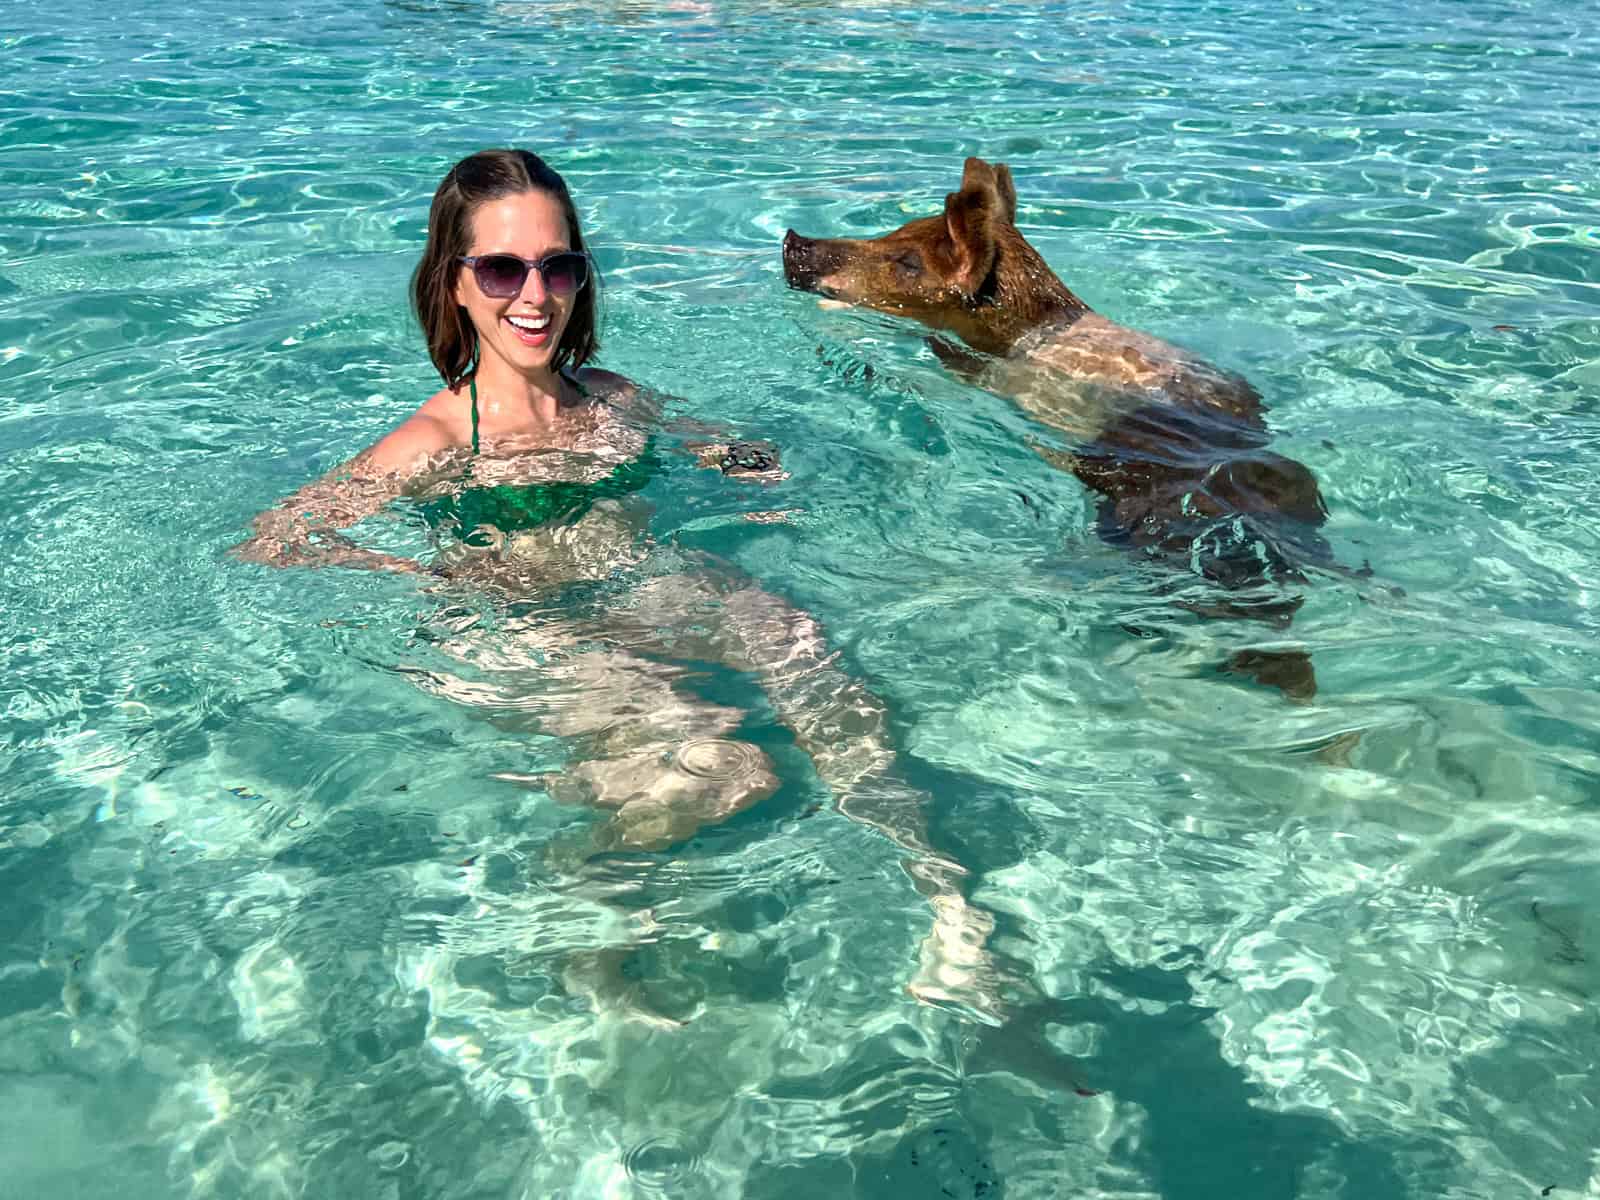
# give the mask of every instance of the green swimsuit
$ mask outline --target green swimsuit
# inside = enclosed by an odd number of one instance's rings
[[[645,487],[660,469],[661,463],[651,438],[637,458],[618,464],[609,474],[593,482],[562,481],[533,484],[504,484],[467,488],[422,503],[420,513],[431,528],[448,531],[469,542],[474,531],[486,526],[505,534],[532,529],[556,520],[580,518],[600,499],[624,497]],[[479,455],[479,417],[475,379],[470,385],[473,456]],[[567,376],[584,398],[589,393],[577,380]]]

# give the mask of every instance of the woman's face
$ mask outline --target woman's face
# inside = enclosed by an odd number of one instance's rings
[[[496,356],[523,374],[547,371],[571,314],[578,294],[560,295],[548,291],[540,271],[530,270],[519,295],[508,298],[487,297],[479,286],[471,267],[461,264],[453,292],[456,302],[465,308],[480,337],[480,357]],[[543,191],[528,191],[479,205],[470,218],[471,238],[467,254],[474,256],[507,253],[532,261],[572,247],[561,203],[553,196]]]

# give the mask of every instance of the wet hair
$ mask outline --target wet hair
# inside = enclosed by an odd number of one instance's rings
[[[459,259],[470,251],[473,215],[485,203],[531,192],[544,192],[557,200],[563,211],[573,251],[585,249],[576,209],[564,179],[536,155],[523,149],[490,149],[465,157],[447,173],[434,195],[429,216],[427,242],[410,284],[413,308],[426,339],[430,357],[448,388],[455,389],[475,374],[477,367],[478,335],[469,317],[453,296],[453,286],[461,266]],[[574,295],[572,312],[552,359],[554,370],[582,367],[598,350],[596,299],[600,281],[592,262],[587,284]]]

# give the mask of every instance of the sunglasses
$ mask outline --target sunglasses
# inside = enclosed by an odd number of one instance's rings
[[[503,299],[520,295],[530,271],[538,271],[547,291],[564,296],[575,294],[588,280],[590,258],[587,253],[579,251],[558,251],[537,260],[528,260],[506,253],[461,257],[460,261],[472,269],[479,288],[487,297]]]

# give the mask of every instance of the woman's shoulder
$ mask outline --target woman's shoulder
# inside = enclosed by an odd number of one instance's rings
[[[356,464],[359,473],[370,475],[411,475],[444,450],[466,444],[470,436],[469,422],[460,394],[445,388],[429,398],[409,417],[358,457]]]
[[[581,367],[571,375],[589,396],[615,402],[625,402],[634,398],[638,392],[637,386],[630,379],[611,371],[594,367]]]
[[[660,419],[659,400],[655,395],[622,375],[601,368],[584,367],[574,374],[587,400],[602,402],[634,423],[652,424]]]

